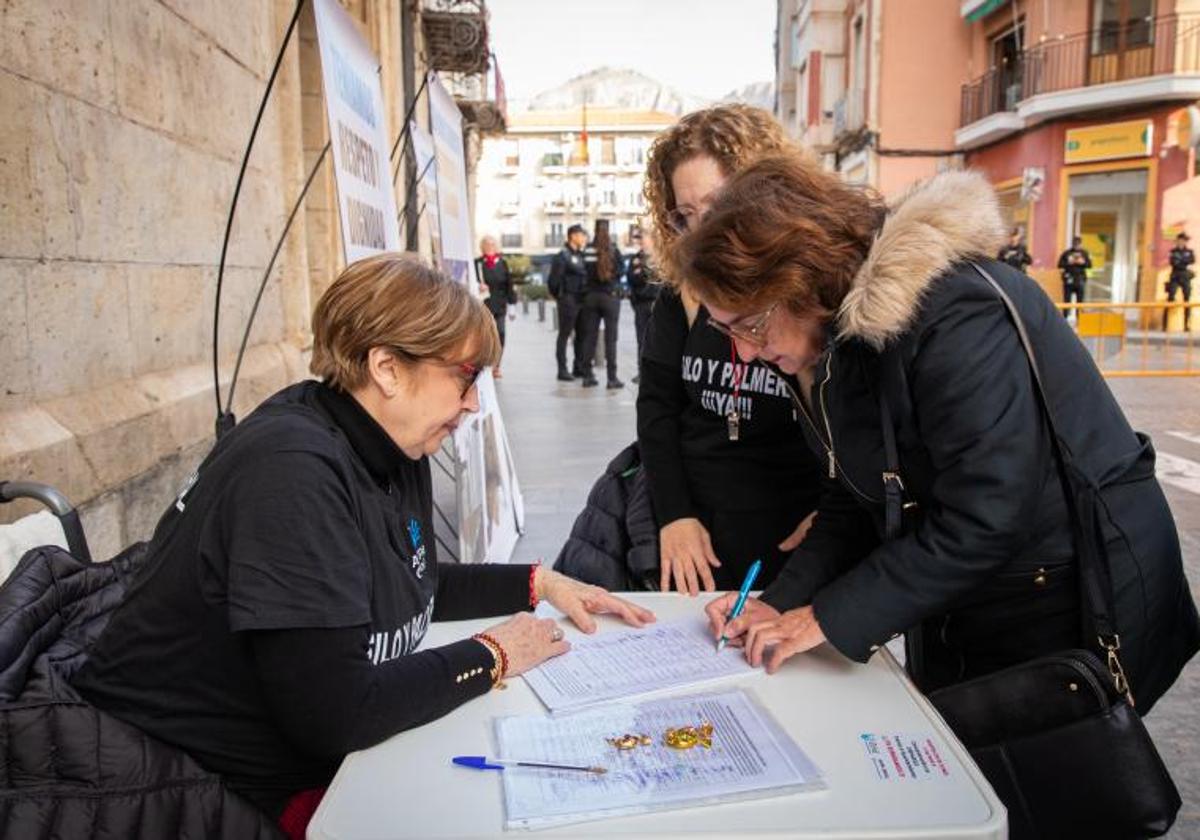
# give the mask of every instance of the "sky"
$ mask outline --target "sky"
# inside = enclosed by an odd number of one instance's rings
[[[499,62],[509,100],[523,100],[587,71],[603,66],[634,68],[683,92],[714,99],[745,85],[774,79],[775,0],[489,0],[491,47]]]

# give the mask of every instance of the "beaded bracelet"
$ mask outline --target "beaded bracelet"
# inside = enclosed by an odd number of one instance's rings
[[[477,633],[472,638],[487,647],[493,656],[494,664],[489,673],[493,688],[505,688],[503,681],[508,671],[508,658],[504,649],[494,637],[485,633]]]
[[[539,600],[537,595],[535,582],[538,569],[541,565],[540,561],[535,563],[530,567],[529,580],[529,606],[531,610],[537,607]]]

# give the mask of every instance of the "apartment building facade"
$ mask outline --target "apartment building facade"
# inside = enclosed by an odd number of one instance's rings
[[[829,167],[892,196],[914,182],[948,168],[970,167],[983,171],[997,187],[1008,221],[1024,235],[1034,258],[1032,273],[1054,297],[1062,293],[1055,261],[1074,235],[1081,236],[1095,263],[1087,299],[1145,303],[1163,298],[1171,240],[1181,230],[1200,235],[1200,191],[1195,152],[1200,129],[1200,0],[959,0],[937,3],[885,3],[880,0],[779,0],[777,40],[777,115],[791,135],[821,154]]]
[[[967,31],[953,4],[945,2],[896,3],[879,0],[781,0],[777,5],[777,115],[790,135],[822,155],[828,167],[842,173],[847,180],[874,187],[886,195],[897,194],[913,182],[959,163],[958,151],[952,143],[957,124],[957,99],[968,50]]]
[[[624,249],[631,248],[630,233],[646,209],[642,193],[647,151],[655,135],[676,121],[676,115],[652,110],[588,107],[509,113],[506,135],[485,138],[478,166],[476,214],[475,218],[478,235],[494,235],[504,251],[538,256],[554,253],[564,245],[566,229],[579,222],[591,232],[597,219],[608,219],[613,239]]]
[[[1053,295],[1059,293],[1054,261],[1074,235],[1082,237],[1095,265],[1087,289],[1087,299],[1119,302],[1150,302],[1164,298],[1170,242],[1181,229],[1200,234],[1200,180],[1196,179],[1195,142],[1200,114],[1192,106],[1200,96],[1200,2],[1177,0],[964,0],[960,11],[970,34],[969,79],[962,85],[959,124],[953,139],[968,166],[984,171],[997,187],[1013,225],[1023,230],[1035,261],[1033,271]]]

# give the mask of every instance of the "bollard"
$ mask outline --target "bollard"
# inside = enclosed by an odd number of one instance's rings
[[[522,308],[522,315],[529,315],[529,303],[528,299],[523,298],[521,302]]]
[[[544,299],[537,300],[538,310],[538,318],[539,322],[544,322],[546,319],[546,304]],[[555,307],[554,328],[556,331],[558,327],[557,307]]]

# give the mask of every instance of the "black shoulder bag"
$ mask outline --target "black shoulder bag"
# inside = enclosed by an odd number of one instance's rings
[[[1027,356],[1070,512],[1084,602],[1106,663],[1093,650],[1075,649],[1040,658],[930,693],[929,699],[970,752],[1008,810],[1011,838],[1125,838],[1158,836],[1169,830],[1181,805],[1180,796],[1137,712],[1119,657],[1120,646],[1109,568],[1097,514],[1097,486],[1072,463],[1070,450],[1059,434],[1028,334],[1013,302],[987,271],[971,263],[1002,299]],[[885,398],[880,397],[887,468],[883,475],[887,537],[901,534],[903,490],[894,431]]]

